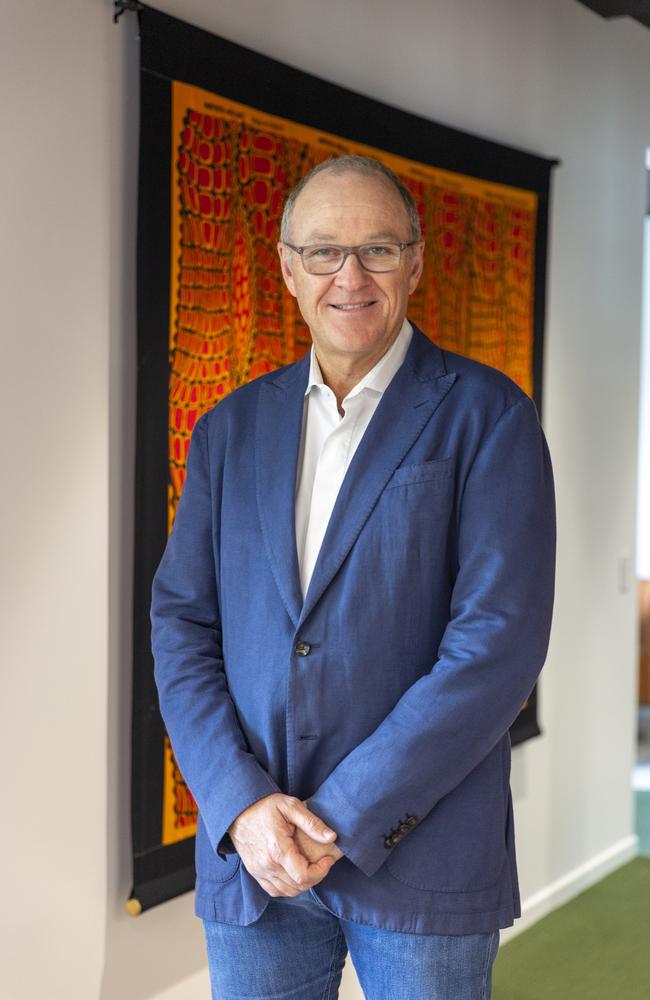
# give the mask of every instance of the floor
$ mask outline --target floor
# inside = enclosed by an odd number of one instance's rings
[[[639,857],[622,866],[599,882],[537,922],[525,932],[513,938],[499,950],[494,968],[493,1000],[647,1000],[650,996],[650,952],[648,948],[648,901],[650,890],[650,859]]]
[[[636,832],[639,838],[639,858],[635,859],[535,924],[532,928],[509,941],[499,952],[494,969],[494,1000],[632,1000],[650,1000],[650,954],[647,948],[648,907],[647,902],[650,885],[650,704],[639,707],[637,761],[632,777],[636,806]]]

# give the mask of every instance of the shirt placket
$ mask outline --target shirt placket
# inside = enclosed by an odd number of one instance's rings
[[[329,410],[330,404],[335,410],[337,423],[333,421],[331,411],[327,414],[331,423],[331,429],[325,438],[318,458],[314,480],[305,554],[305,560],[309,578],[314,568],[333,508],[347,469],[352,440],[359,413],[360,394],[345,401],[345,413],[342,417],[336,408],[336,400],[332,393],[332,397],[322,400]]]

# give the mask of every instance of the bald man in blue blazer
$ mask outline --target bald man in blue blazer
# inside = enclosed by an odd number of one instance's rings
[[[509,728],[529,695],[546,658],[552,616],[555,558],[555,510],[551,461],[534,402],[499,370],[439,348],[406,318],[408,299],[421,276],[422,250],[417,211],[402,181],[375,160],[344,156],[320,165],[300,184],[286,205],[279,248],[284,278],[312,332],[313,348],[303,359],[238,388],[198,421],[193,434],[182,498],[153,589],[153,647],[161,710],[180,768],[198,804],[196,912],[204,921],[214,997],[335,997],[348,950],[367,998],[487,999],[500,931],[520,915],[511,791]]]

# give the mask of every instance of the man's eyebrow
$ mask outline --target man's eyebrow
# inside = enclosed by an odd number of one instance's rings
[[[401,242],[400,238],[393,232],[384,231],[382,232],[372,234],[367,238],[365,242],[380,241],[384,241]]]
[[[363,243],[378,241],[402,242],[395,232],[383,231],[370,234],[364,239]],[[303,245],[308,245],[312,242],[336,243],[336,237],[331,234],[316,231],[309,233],[305,240]]]
[[[317,231],[309,233],[304,242],[304,245],[308,245],[310,243],[314,241],[331,243],[331,242],[335,241],[335,236]]]

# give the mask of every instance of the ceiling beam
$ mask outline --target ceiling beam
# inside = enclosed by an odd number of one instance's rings
[[[579,0],[585,5],[603,17],[610,18],[625,16],[636,18],[650,17],[650,0]]]

